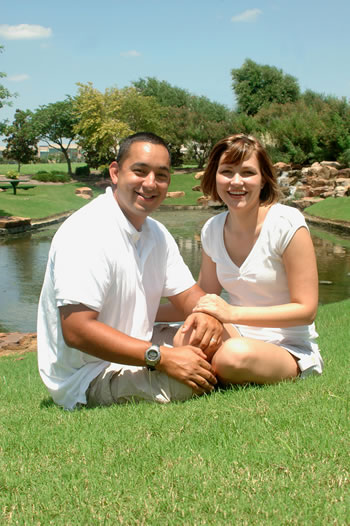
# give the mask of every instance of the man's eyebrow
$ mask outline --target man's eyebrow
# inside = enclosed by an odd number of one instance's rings
[[[143,168],[151,168],[149,167],[151,166],[146,163],[139,162],[135,162],[132,166],[134,168],[138,167]],[[157,169],[167,171],[169,174],[170,172],[169,167],[165,165],[166,166],[161,166],[157,167]]]

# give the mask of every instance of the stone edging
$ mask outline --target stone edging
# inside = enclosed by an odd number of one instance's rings
[[[309,215],[304,212],[302,212],[308,224],[315,226],[320,226],[330,231],[336,232],[342,234],[350,234],[350,222],[331,220]]]

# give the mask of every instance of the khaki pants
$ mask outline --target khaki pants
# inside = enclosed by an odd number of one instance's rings
[[[150,371],[146,367],[130,366],[112,363],[104,370],[91,382],[86,394],[88,406],[120,404],[131,402],[137,402],[141,400],[150,402],[165,403],[173,401],[183,401],[193,397],[193,392],[191,388],[159,371]],[[178,327],[170,327],[164,324],[160,324],[155,326],[154,332],[152,338],[152,342],[160,345],[171,344]]]

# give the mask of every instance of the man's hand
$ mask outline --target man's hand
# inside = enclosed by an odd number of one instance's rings
[[[190,335],[189,344],[199,347],[205,352],[206,356],[210,359],[222,343],[223,326],[221,322],[212,316],[204,313],[197,312],[189,315],[185,321],[181,331],[184,335],[192,330]]]
[[[196,306],[193,308],[193,312],[200,312],[209,314],[213,316],[219,320],[223,323],[234,323],[234,308],[219,296],[212,294],[207,294],[199,299]]]
[[[192,388],[195,394],[200,395],[211,392],[217,382],[214,372],[211,366],[208,362],[204,353],[200,349],[190,345],[175,348],[161,347],[161,360],[157,366],[157,370],[161,371]]]

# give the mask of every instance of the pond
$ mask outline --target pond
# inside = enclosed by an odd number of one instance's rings
[[[57,229],[58,225],[43,230],[9,237],[0,237],[0,332],[18,331],[23,332],[36,332],[36,311],[46,265],[47,257],[52,237]],[[318,264],[320,285],[320,304],[340,301],[350,297],[350,237],[339,237],[320,229],[311,228],[311,232],[316,251]],[[204,210],[168,211],[161,210],[154,213],[154,217],[165,224],[174,236],[184,258],[196,279],[200,266],[200,256],[201,252],[200,233],[202,225],[212,215],[212,211]]]

